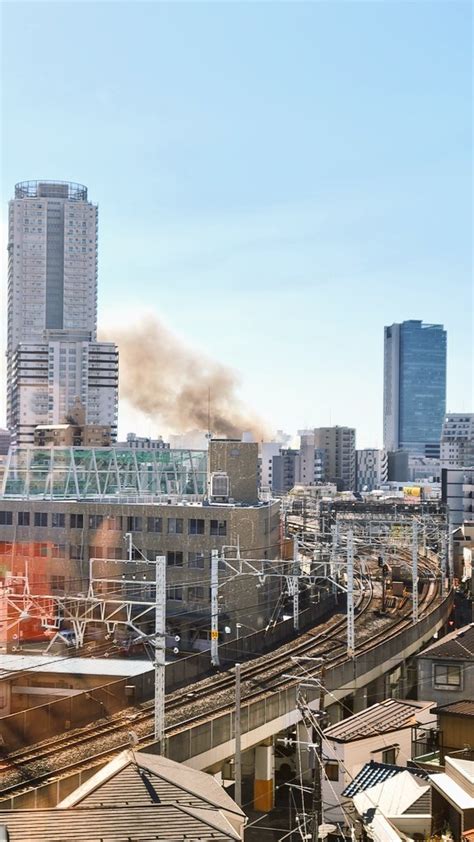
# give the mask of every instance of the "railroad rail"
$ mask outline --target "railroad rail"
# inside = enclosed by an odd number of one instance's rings
[[[129,709],[95,726],[78,729],[65,735],[7,755],[1,760],[2,783],[0,787],[0,800],[28,791],[39,785],[104,763],[119,751],[130,746],[129,731],[134,730],[142,747],[153,744],[153,703],[146,702],[133,711]],[[346,618],[337,615],[274,651],[243,664],[241,668],[241,688],[242,704],[268,696],[286,687],[295,686],[302,677],[302,671],[297,662],[298,656],[313,655],[324,656],[326,669],[348,661],[344,636]],[[178,690],[166,696],[166,733],[169,737],[206,721],[232,709],[234,702],[234,673],[230,668],[190,685],[186,690]],[[359,597],[356,617],[358,654],[367,652],[398,634],[411,624],[411,602],[400,598],[384,618],[368,613],[380,606],[380,599],[375,593],[372,581],[369,576]],[[438,602],[439,586],[435,579],[425,579],[419,603],[420,616],[427,616]],[[319,674],[316,668],[312,674]]]

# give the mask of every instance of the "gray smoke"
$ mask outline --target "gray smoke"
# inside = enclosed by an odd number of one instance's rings
[[[208,411],[210,406],[211,431],[213,435],[240,438],[243,431],[251,431],[257,440],[261,440],[268,435],[265,424],[242,404],[236,393],[239,384],[237,374],[227,367],[186,346],[156,319],[149,317],[138,325],[111,331],[109,336],[119,345],[120,363],[120,396],[151,419],[161,422],[172,433],[186,432],[191,429],[208,430]]]

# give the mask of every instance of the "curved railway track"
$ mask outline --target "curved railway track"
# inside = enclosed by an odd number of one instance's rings
[[[79,729],[65,736],[50,740],[31,748],[11,753],[0,762],[3,783],[0,787],[0,799],[13,795],[37,785],[104,762],[121,750],[129,747],[128,731],[135,730],[143,747],[153,742],[153,703],[143,703],[136,712],[127,711],[119,714],[110,721],[105,720],[97,726]],[[324,624],[302,634],[295,640],[280,647],[276,651],[241,664],[242,704],[295,684],[302,676],[298,671],[297,662],[290,659],[311,653],[325,657],[325,667],[332,667],[346,660],[345,642],[342,638],[347,619],[336,615]],[[229,711],[233,706],[234,677],[230,669],[194,683],[189,690],[178,690],[166,697],[166,731],[169,735]],[[387,618],[372,622],[381,628],[368,628],[361,621],[378,600],[375,596],[371,579],[367,577],[367,584],[358,601],[356,618],[358,653],[368,652],[382,641],[393,637],[411,623],[411,601],[401,600],[395,610],[388,614],[393,620],[387,628]],[[427,614],[439,595],[436,580],[426,580],[420,595],[420,614]],[[92,751],[100,741],[101,751]],[[88,744],[93,753],[87,752]],[[289,674],[294,671],[294,680]]]

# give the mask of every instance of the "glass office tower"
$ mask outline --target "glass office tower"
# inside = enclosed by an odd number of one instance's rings
[[[442,325],[424,324],[416,319],[384,327],[384,447],[391,451],[402,449],[414,455],[438,458],[442,428],[446,410],[446,357],[447,341],[446,332]]]

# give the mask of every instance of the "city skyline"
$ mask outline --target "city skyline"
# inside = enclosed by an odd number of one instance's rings
[[[239,371],[243,401],[276,428],[296,429],[334,424],[357,428],[357,447],[382,446],[383,326],[412,319],[444,324],[449,336],[447,410],[471,410],[472,361],[469,154],[469,7],[461,2],[431,9],[428,37],[424,4],[345,7],[343,19],[328,4],[274,8],[226,5],[225,16],[217,7],[121,4],[111,20],[104,5],[49,7],[41,3],[29,6],[27,21],[11,3],[4,12],[11,32],[23,25],[21,61],[12,37],[5,46],[5,116],[11,127],[3,158],[2,219],[13,184],[26,178],[70,179],[87,184],[100,206],[99,323],[109,332],[127,322],[130,311],[149,311],[189,345]],[[67,77],[58,78],[57,68],[65,62],[70,27],[89,45]],[[158,422],[139,423],[139,416],[120,406],[120,437],[130,430],[150,435],[166,432]],[[36,78],[30,49],[46,27],[55,43]],[[42,113],[41,89],[52,84],[57,100]],[[42,116],[42,132],[31,145],[26,127]],[[85,132],[82,114],[94,130]],[[1,404],[0,427],[6,416]]]

